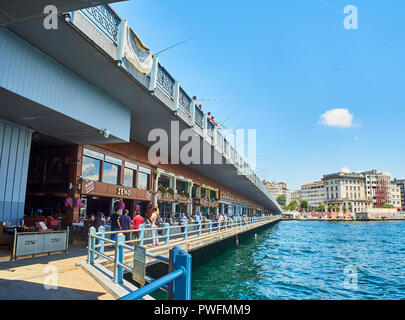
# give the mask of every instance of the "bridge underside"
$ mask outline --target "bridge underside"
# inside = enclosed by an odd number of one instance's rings
[[[2,0],[0,3],[0,26],[7,26],[19,22],[42,17],[44,16],[44,8],[48,5],[53,5],[62,13],[81,9],[115,2],[125,1],[127,0]]]

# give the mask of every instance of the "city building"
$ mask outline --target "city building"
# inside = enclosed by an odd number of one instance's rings
[[[283,182],[273,182],[263,181],[263,183],[272,195],[276,198],[281,195],[284,195],[286,198],[286,205],[290,204],[293,200],[297,201],[297,205],[299,203],[300,197],[300,191],[287,189],[287,184]]]
[[[400,188],[401,196],[401,204],[402,210],[405,210],[405,179],[395,179],[391,182]]]
[[[389,192],[389,197],[388,204],[392,205],[397,209],[402,209],[402,200],[401,196],[402,196],[401,192],[401,188],[400,185],[396,184],[393,182],[390,183]]]
[[[342,172],[325,175],[324,174],[323,179],[326,197],[325,204],[326,210],[330,205],[338,209],[337,212],[343,212],[345,211],[354,213],[366,211],[368,201],[366,197],[365,186],[365,178],[363,174],[359,173],[353,173],[347,170],[342,170]]]
[[[368,200],[368,206],[371,208],[381,208],[383,205],[391,202],[390,198],[391,194],[390,190],[391,178],[389,174],[380,173],[375,170],[370,171],[362,172],[365,180],[366,196]]]
[[[278,182],[270,182],[264,181],[264,183],[266,187],[272,195],[276,198],[280,195],[286,195],[287,186],[286,183],[282,182],[276,183]]]
[[[300,197],[301,201],[303,200],[307,200],[309,205],[311,209],[315,209],[321,204],[325,202],[325,193],[324,182],[322,181],[318,181],[311,183],[305,184],[301,186]]]

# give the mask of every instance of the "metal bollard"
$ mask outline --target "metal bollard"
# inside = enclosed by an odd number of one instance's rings
[[[200,222],[198,225],[198,237],[201,237],[202,233],[202,225]]]
[[[117,264],[123,264],[124,260],[124,249],[121,245],[125,243],[125,235],[121,233],[119,233],[116,237],[115,250],[114,271],[114,282],[116,283],[120,283],[120,285],[123,281],[123,268]]]
[[[167,246],[170,242],[170,228],[169,230],[170,225],[167,223],[162,224],[164,225],[165,231],[165,243]]]
[[[140,246],[144,246],[144,239],[145,229],[145,225],[143,224],[139,226],[140,232]]]
[[[99,244],[100,246],[98,251],[101,253],[104,253],[104,248],[105,242],[103,240],[99,240]],[[99,233],[102,238],[105,238],[105,228],[104,226],[100,226],[98,230]]]
[[[94,251],[91,251],[95,249],[95,238],[91,235],[93,235],[96,233],[96,229],[93,227],[91,227],[89,231],[88,249],[88,263],[91,265],[95,264],[94,263]]]
[[[169,273],[179,269],[183,269],[186,273],[184,275],[176,279],[168,284],[168,300],[191,300],[191,255],[185,251],[176,246],[170,250],[169,255]]]

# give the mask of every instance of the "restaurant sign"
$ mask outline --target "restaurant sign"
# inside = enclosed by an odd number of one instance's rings
[[[30,255],[53,252],[58,251],[67,251],[67,243],[68,231],[67,231],[51,232],[27,232],[17,233],[16,237],[15,252],[15,257],[19,256]]]
[[[146,285],[145,284],[146,264],[146,249],[142,247],[135,247],[134,252],[134,261],[133,266],[132,279],[137,282],[142,286]]]
[[[117,191],[117,195],[130,196],[131,192],[131,190],[122,188],[118,188]]]

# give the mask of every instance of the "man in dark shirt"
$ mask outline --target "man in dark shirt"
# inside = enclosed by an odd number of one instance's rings
[[[112,214],[110,219],[111,223],[111,231],[118,231],[122,230],[120,222],[120,217],[119,213],[120,209],[115,209],[114,213]],[[111,236],[111,240],[115,240],[115,235],[117,234],[112,234]]]
[[[121,230],[130,230],[131,219],[129,216],[129,210],[125,209],[124,212],[124,214],[120,217],[119,222],[120,222]],[[129,240],[130,236],[130,233],[125,233],[125,237],[126,241]]]

